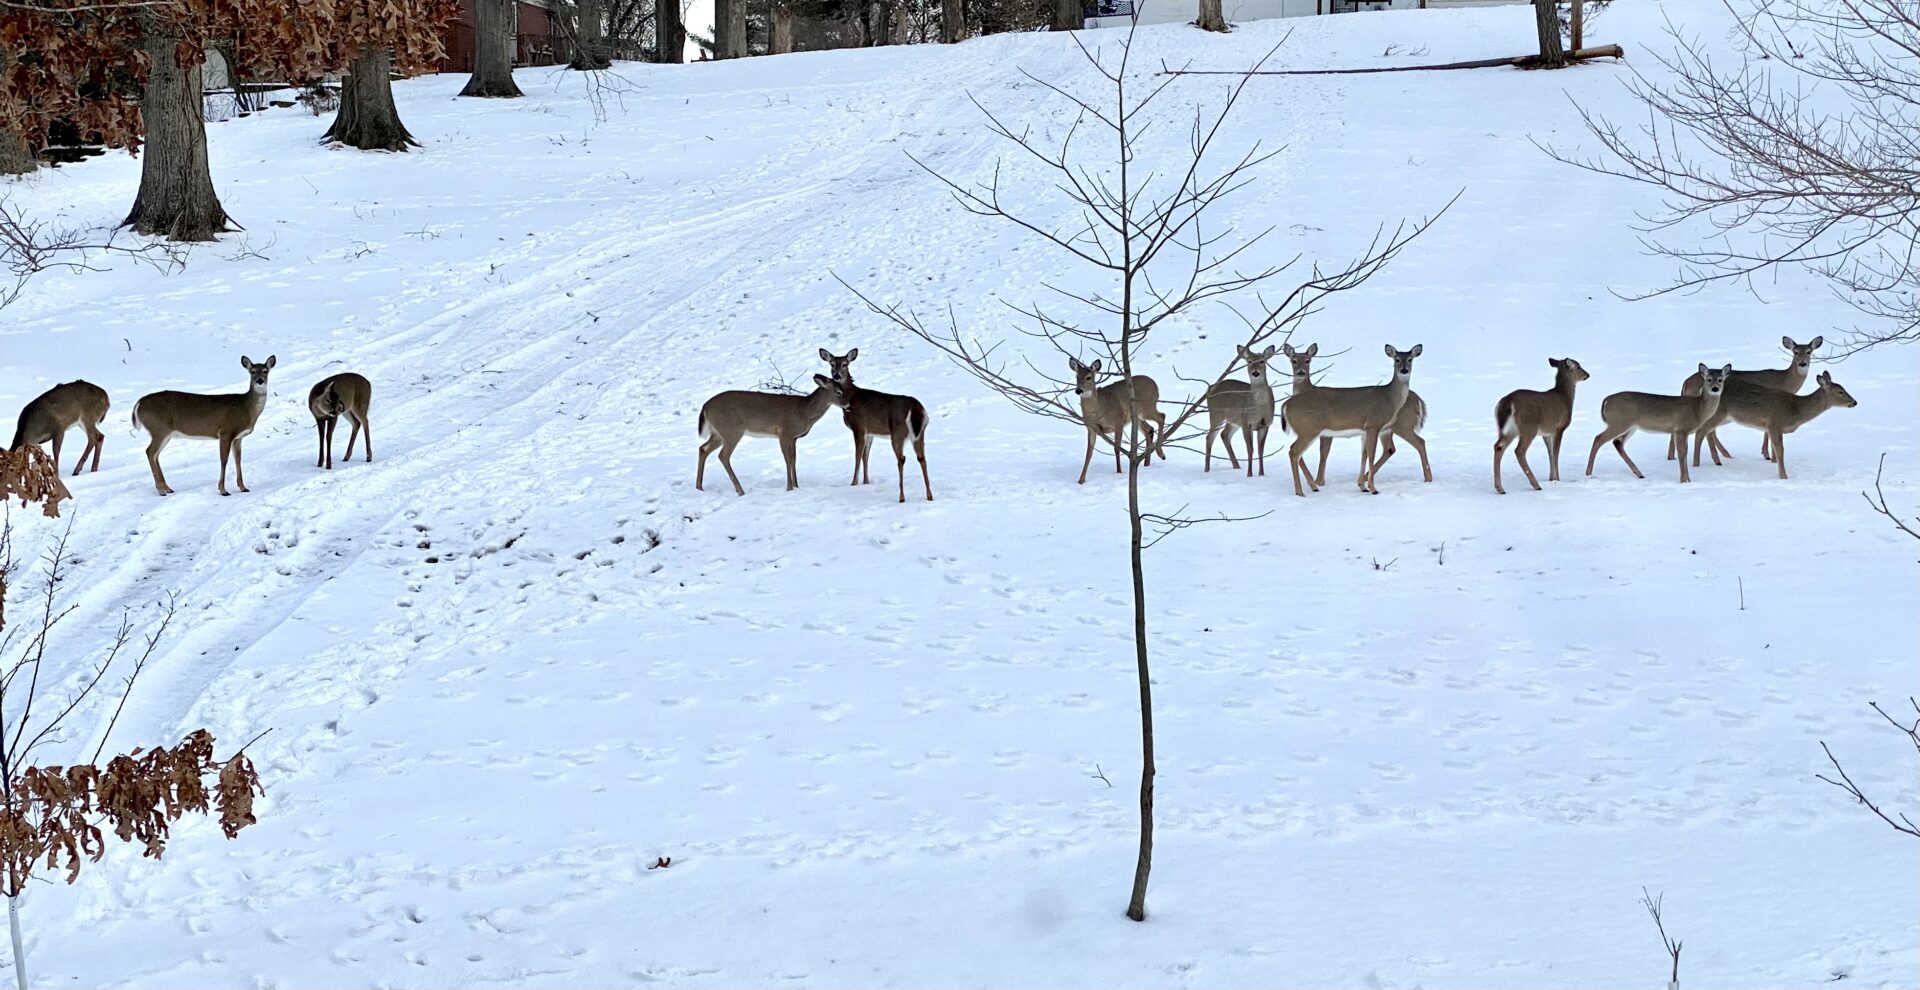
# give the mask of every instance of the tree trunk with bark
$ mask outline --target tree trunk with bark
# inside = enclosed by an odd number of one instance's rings
[[[322,141],[339,143],[362,150],[402,152],[418,144],[398,117],[391,82],[391,54],[385,46],[366,46],[360,50],[342,84],[339,108],[333,123],[324,136]]]
[[[679,0],[656,0],[655,9],[656,45],[654,61],[665,64],[678,64],[683,62],[686,37]]]
[[[611,58],[605,39],[605,22],[602,0],[577,0],[576,6],[577,20],[574,49],[568,68],[582,71],[603,70],[611,67]]]
[[[942,5],[941,42],[950,44],[962,41],[966,36],[966,26],[963,0],[943,0]]]
[[[137,198],[123,224],[140,233],[162,235],[173,241],[204,241],[232,228],[211,181],[204,119],[203,76],[199,62],[183,67],[176,59],[180,39],[159,15],[147,13],[144,17],[144,48],[150,61],[149,77],[143,93],[141,109],[145,141],[141,148],[142,176]]]
[[[513,45],[516,17],[515,0],[474,0],[475,17],[474,64],[472,76],[459,95],[464,97],[515,98],[523,95],[512,75]]]
[[[0,175],[20,175],[30,173],[36,170],[39,165],[31,147],[23,137],[9,130],[0,129]]]
[[[1054,0],[1050,29],[1056,31],[1079,30],[1085,28],[1081,0]]]
[[[746,0],[715,0],[714,53],[716,59],[732,59],[746,56]]]
[[[1556,0],[1534,0],[1539,46],[1539,61],[1535,67],[1552,69],[1564,67],[1567,63],[1561,39]]]
[[[1230,30],[1228,25],[1224,18],[1221,0],[1199,0],[1199,12],[1196,25],[1203,30],[1225,33]]]
[[[794,11],[786,3],[775,2],[772,11],[769,49],[771,54],[784,54],[793,52]]]

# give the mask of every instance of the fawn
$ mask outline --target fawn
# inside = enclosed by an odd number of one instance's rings
[[[875,435],[889,435],[895,452],[899,479],[899,501],[904,502],[904,476],[905,448],[910,441],[922,471],[927,501],[933,500],[925,456],[924,439],[928,416],[922,402],[910,396],[898,395],[862,388],[853,383],[849,366],[860,352],[854,347],[844,357],[837,357],[821,347],[818,355],[830,364],[830,376],[840,384],[845,393],[844,421],[853,434],[855,458],[853,484],[870,483],[870,451]]]
[[[159,454],[175,435],[218,439],[220,448],[221,473],[218,488],[220,495],[227,496],[226,470],[230,452],[238,489],[246,493],[242,464],[242,440],[253,431],[266,401],[269,373],[278,360],[272,355],[264,362],[256,364],[243,355],[240,360],[249,375],[249,390],[238,394],[204,394],[169,391],[153,392],[141,398],[133,407],[132,422],[152,435],[146,452],[156,489],[162,496],[174,493],[165,480],[159,460]]]
[[[315,467],[333,468],[333,437],[338,418],[344,414],[351,423],[349,443],[342,461],[350,461],[356,438],[365,431],[365,460],[371,462],[371,433],[368,415],[371,391],[370,381],[358,374],[347,372],[331,376],[315,384],[310,391],[308,399],[309,410],[315,418],[319,451]]]
[[[1817,336],[1805,345],[1798,344],[1789,337],[1782,336],[1781,345],[1792,354],[1788,368],[1747,371],[1734,370],[1728,381],[1777,390],[1791,394],[1798,393],[1808,378],[1813,351],[1823,344],[1823,336]],[[1685,380],[1682,387],[1682,395],[1699,395],[1702,383],[1701,376],[1696,373]],[[1716,434],[1710,434],[1708,440],[1718,465],[1720,455],[1731,456],[1730,452],[1719,440]],[[1770,460],[1769,438],[1762,436],[1762,457]],[[1674,445],[1670,439],[1668,455],[1671,460],[1677,455]],[[1677,453],[1684,456],[1685,448],[1682,443]],[[1694,466],[1700,465],[1696,456]]]
[[[1730,420],[1760,430],[1771,443],[1771,451],[1781,480],[1788,477],[1784,462],[1783,436],[1796,430],[1828,409],[1857,407],[1858,402],[1825,371],[1818,376],[1816,390],[1806,396],[1732,380],[1726,384],[1717,411],[1695,435],[1692,461],[1698,467],[1703,439],[1710,443],[1713,427]],[[1715,464],[1719,463],[1719,453],[1714,451]]]
[[[1578,383],[1591,377],[1575,359],[1549,359],[1548,364],[1556,370],[1554,387],[1548,391],[1515,390],[1498,401],[1495,412],[1498,433],[1494,446],[1493,480],[1496,493],[1505,494],[1501,476],[1501,463],[1505,450],[1516,442],[1515,457],[1533,490],[1542,490],[1526,459],[1526,452],[1537,435],[1545,434],[1550,464],[1550,481],[1560,481],[1559,462],[1564,434],[1569,427]]]
[[[26,445],[51,442],[53,467],[58,474],[64,434],[74,425],[81,425],[87,438],[87,444],[75,464],[72,474],[77,477],[92,454],[92,471],[98,471],[103,438],[98,426],[108,412],[110,400],[104,389],[83,380],[56,385],[29,402],[23,409],[9,450],[17,450]]]
[[[1420,457],[1424,482],[1431,483],[1433,478],[1426,446],[1418,431],[1424,428],[1427,410],[1425,402],[1417,393],[1410,390],[1405,403],[1389,430],[1380,435],[1382,453],[1375,465],[1376,470],[1385,465],[1396,453],[1395,435],[1408,441]],[[1319,350],[1316,342],[1301,352],[1286,344],[1284,350],[1292,365],[1292,389],[1295,394],[1317,387],[1311,376],[1311,362]],[[1312,482],[1316,489],[1325,486],[1326,470],[1335,436],[1324,435],[1320,438],[1318,468]]]
[[[1406,352],[1385,344],[1384,352],[1393,361],[1393,376],[1388,383],[1376,386],[1333,388],[1314,385],[1305,390],[1297,389],[1282,407],[1281,422],[1283,430],[1296,433],[1296,439],[1288,449],[1296,495],[1305,497],[1301,485],[1303,454],[1318,438],[1356,435],[1364,437],[1360,487],[1371,494],[1378,494],[1375,475],[1377,470],[1376,447],[1380,434],[1391,430],[1407,402],[1412,362],[1423,353],[1423,345],[1417,344]],[[1321,486],[1308,471],[1307,484],[1317,492]]]
[[[1243,345],[1236,345],[1237,356],[1246,363],[1249,381],[1225,379],[1212,386],[1207,395],[1209,423],[1202,471],[1210,471],[1213,443],[1217,432],[1233,467],[1239,468],[1231,443],[1231,436],[1237,427],[1242,433],[1248,451],[1247,476],[1253,476],[1256,453],[1259,461],[1259,473],[1264,477],[1264,451],[1275,411],[1275,401],[1266,366],[1277,350],[1271,345],[1259,352],[1251,351]]]
[[[1163,442],[1167,417],[1156,408],[1159,394],[1157,383],[1148,376],[1138,374],[1103,387],[1096,384],[1101,367],[1099,359],[1083,366],[1076,358],[1069,357],[1069,366],[1075,377],[1075,392],[1080,401],[1083,422],[1087,430],[1087,446],[1083,468],[1077,483],[1084,485],[1097,438],[1109,436],[1114,446],[1116,473],[1121,473],[1121,431],[1131,422],[1136,430],[1145,434],[1145,452],[1141,466],[1148,466],[1155,451],[1164,460],[1165,454],[1155,441]],[[1130,383],[1134,408],[1130,415],[1128,408]],[[1147,420],[1155,421],[1159,429],[1147,424]]]
[[[818,374],[812,376],[817,388],[806,396],[746,391],[726,391],[713,396],[702,406],[698,420],[698,434],[702,441],[696,474],[696,490],[704,490],[704,469],[709,454],[717,450],[720,462],[739,495],[744,496],[744,490],[730,464],[731,454],[742,438],[748,435],[774,437],[779,441],[786,466],[786,491],[799,488],[796,461],[798,442],[831,407],[846,407],[845,391],[838,382]]]
[[[1645,478],[1626,452],[1625,441],[1639,429],[1666,433],[1684,451],[1686,436],[1702,428],[1716,414],[1731,365],[1716,370],[1700,364],[1698,370],[1702,380],[1702,394],[1673,396],[1629,391],[1611,394],[1602,402],[1601,413],[1606,427],[1595,437],[1586,471],[1587,476],[1592,476],[1598,451],[1609,440],[1636,478]],[[1681,483],[1691,482],[1687,461],[1683,455],[1679,460]]]

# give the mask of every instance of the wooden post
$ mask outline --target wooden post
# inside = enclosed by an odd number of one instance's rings
[[[1583,48],[1583,16],[1584,0],[1571,0],[1570,9],[1570,21],[1571,49],[1576,50]],[[1426,0],[1422,0],[1423,7]]]

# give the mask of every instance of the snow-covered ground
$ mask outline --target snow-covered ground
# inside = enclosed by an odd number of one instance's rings
[[[1618,389],[1673,390],[1699,360],[1777,367],[1779,337],[1831,336],[1853,315],[1803,279],[1629,304],[1612,295],[1669,279],[1627,226],[1645,192],[1553,163],[1531,143],[1584,144],[1572,102],[1629,115],[1625,67],[1261,79],[1222,147],[1287,146],[1222,218],[1278,231],[1261,258],[1348,259],[1382,224],[1460,204],[1380,278],[1309,322],[1335,383],[1381,381],[1381,344],[1424,344],[1413,385],[1430,403],[1431,485],[1404,451],[1369,498],[1344,481],[1297,500],[1283,468],[1251,480],[1179,451],[1146,478],[1151,507],[1267,517],[1183,531],[1148,555],[1160,746],[1158,862],[1145,926],[1121,918],[1134,854],[1137,735],[1120,481],[1098,471],[1076,488],[1081,434],[1023,414],[868,314],[830,276],[1025,348],[1004,304],[1101,283],[1025,235],[963,213],[906,156],[975,179],[1003,155],[968,99],[1053,135],[1071,118],[1020,73],[1092,85],[1068,38],[1037,36],[674,67],[621,66],[633,88],[596,115],[574,75],[526,71],[523,101],[458,101],[455,76],[402,83],[402,112],[426,148],[400,157],[320,148],[318,120],[283,110],[211,127],[214,178],[244,232],[198,248],[174,276],[135,268],[41,277],[0,322],[0,410],[77,376],[113,393],[103,470],[74,483],[75,616],[58,654],[76,672],[121,613],[178,590],[185,611],[114,735],[126,747],[206,726],[228,744],[259,734],[262,824],[227,843],[208,822],[189,824],[159,864],[118,848],[74,885],[36,885],[24,917],[43,987],[1267,985],[1509,987],[1660,986],[1667,971],[1639,891],[1664,891],[1688,986],[1913,985],[1920,958],[1916,849],[1816,779],[1824,739],[1890,804],[1915,803],[1912,755],[1866,708],[1917,692],[1914,546],[1860,503],[1883,451],[1894,503],[1915,506],[1917,351],[1885,348],[1827,366],[1858,400],[1789,438],[1791,481],[1776,480],[1751,430],[1728,430],[1737,459],[1681,487],[1653,438],[1634,442],[1644,482],[1609,455],[1581,477],[1601,397]],[[735,458],[749,493],[692,490],[697,407],[714,391],[812,375],[818,348],[859,347],[861,382],[925,399],[935,502],[895,503],[890,483],[849,489],[850,444],[835,415],[801,444],[801,490],[783,493],[777,446],[749,439]],[[1255,22],[1224,38],[1173,25],[1142,30],[1143,63],[1240,67],[1286,35],[1285,65],[1349,66],[1520,53],[1531,38],[1531,12],[1522,7]],[[180,440],[164,455],[175,497],[157,498],[126,413],[153,388],[239,389],[239,356],[277,355],[272,401],[247,449],[251,494],[217,497],[214,446]],[[1489,484],[1493,402],[1512,387],[1545,388],[1560,355],[1589,368],[1558,485],[1496,497]],[[315,471],[306,386],[343,368],[373,379],[376,461]],[[19,206],[83,226],[123,216],[138,165],[115,155],[14,186]],[[1723,38],[1712,2],[1618,4],[1593,30],[1651,72],[1665,17]],[[1225,363],[1238,323],[1208,310],[1164,331],[1141,363],[1164,383]],[[1187,115],[1226,85],[1203,77],[1174,85],[1147,155],[1177,157]],[[1058,216],[1049,191],[1020,183],[1012,205]],[[50,540],[59,524],[13,514],[28,543]],[[1329,475],[1351,476],[1358,454],[1346,440]]]

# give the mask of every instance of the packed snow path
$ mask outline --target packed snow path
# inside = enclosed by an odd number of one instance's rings
[[[1124,923],[1138,757],[1120,484],[1097,469],[1076,488],[1081,434],[1019,413],[866,313],[832,278],[1023,346],[1003,304],[1100,284],[1029,238],[962,213],[906,155],[971,180],[1003,156],[968,99],[1057,135],[1071,118],[1018,71],[1091,85],[1069,40],[1042,36],[668,68],[630,66],[598,115],[574,75],[529,70],[520,102],[457,101],[457,77],[401,83],[402,114],[427,148],[403,157],[324,150],[315,120],[284,110],[212,127],[215,181],[247,231],[197,249],[183,274],[120,270],[42,278],[0,325],[0,408],[11,410],[51,383],[85,376],[113,393],[103,470],[74,483],[75,621],[59,646],[77,671],[120,613],[178,591],[183,621],[147,673],[114,742],[166,741],[203,724],[232,744],[261,732],[262,824],[230,844],[204,823],[186,828],[159,865],[118,849],[73,887],[38,886],[26,906],[33,968],[47,986],[1072,985],[1580,986],[1660,983],[1666,970],[1638,892],[1665,889],[1689,986],[1904,984],[1920,963],[1911,847],[1814,778],[1826,739],[1867,787],[1912,806],[1912,765],[1866,706],[1916,692],[1913,547],[1858,500],[1884,450],[1896,503],[1913,504],[1915,353],[1883,350],[1830,367],[1862,405],[1829,413],[1788,440],[1792,481],[1778,482],[1750,430],[1727,429],[1736,460],[1680,487],[1653,437],[1634,441],[1642,482],[1609,453],[1582,477],[1600,398],[1621,388],[1673,391],[1698,359],[1774,366],[1782,334],[1804,339],[1850,319],[1814,284],[1626,303],[1609,294],[1669,278],[1626,226],[1640,193],[1552,163],[1528,141],[1581,142],[1568,98],[1627,115],[1622,68],[1261,81],[1222,147],[1287,146],[1222,219],[1276,231],[1268,256],[1345,261],[1384,223],[1461,203],[1381,278],[1308,324],[1333,382],[1381,381],[1380,344],[1426,345],[1413,385],[1430,403],[1431,486],[1403,450],[1371,499],[1352,491],[1355,443],[1341,442],[1323,494],[1294,499],[1276,432],[1266,478],[1250,480],[1178,451],[1146,479],[1154,506],[1267,517],[1183,532],[1150,553],[1160,755],[1158,861],[1147,926]],[[777,445],[750,438],[734,456],[748,495],[692,490],[696,409],[713,391],[812,376],[818,347],[860,347],[859,381],[926,400],[935,502],[898,505],[884,454],[873,487],[848,488],[852,446],[834,413],[800,444],[801,490],[783,493]],[[1173,26],[1143,30],[1144,63],[1246,64],[1290,30],[1289,65],[1378,65],[1388,44],[1421,43],[1432,62],[1519,50],[1530,13],[1501,9],[1255,23],[1224,39]],[[153,388],[238,389],[240,354],[278,357],[271,405],[246,449],[252,493],[218,498],[214,445],[180,440],[164,456],[176,497],[158,499],[125,414]],[[1546,388],[1562,354],[1588,367],[1557,486],[1491,493],[1492,403],[1512,387]],[[338,369],[371,378],[376,461],[316,472],[306,387]],[[88,226],[123,214],[138,166],[120,156],[44,174],[12,191],[24,207]],[[1224,364],[1239,323],[1206,311],[1165,331],[1142,363],[1165,383]],[[1218,99],[1221,83],[1191,80],[1171,91],[1151,150],[1177,157],[1192,107]],[[1635,52],[1659,44],[1660,10],[1610,13],[1604,29]],[[1014,206],[1056,212],[1060,203],[1013,168]],[[29,544],[58,528],[15,515]]]

